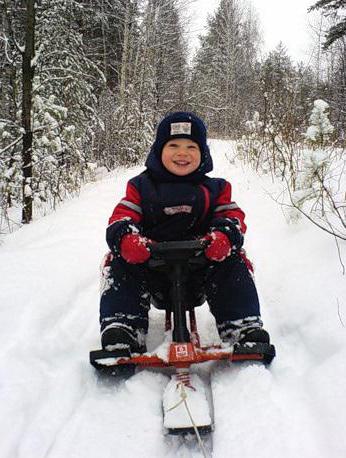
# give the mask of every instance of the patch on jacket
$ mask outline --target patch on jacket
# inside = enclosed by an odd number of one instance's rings
[[[178,205],[180,206],[167,207],[163,208],[165,209],[163,210],[166,215],[173,215],[179,213],[191,213],[192,211],[192,206],[186,205]]]

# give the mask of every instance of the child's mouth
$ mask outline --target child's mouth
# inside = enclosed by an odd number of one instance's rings
[[[180,166],[188,166],[190,163],[187,161],[173,161],[175,165]]]

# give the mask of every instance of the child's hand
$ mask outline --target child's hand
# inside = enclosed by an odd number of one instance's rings
[[[120,244],[120,254],[128,263],[133,264],[138,264],[146,262],[150,257],[150,251],[147,245],[151,242],[149,239],[139,234],[127,234],[122,237]]]
[[[214,261],[220,262],[224,260],[228,256],[231,254],[232,245],[227,235],[220,231],[213,231],[205,236],[204,239],[210,241],[209,245],[205,250],[205,255],[209,260]]]

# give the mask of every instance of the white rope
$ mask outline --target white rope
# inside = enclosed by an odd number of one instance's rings
[[[195,433],[197,438],[198,443],[204,458],[210,458],[211,455],[209,455],[204,445],[199,432],[196,424],[193,418],[187,402],[187,393],[186,393],[184,384],[181,382],[176,385],[181,388],[180,389],[180,395],[181,399],[178,403],[167,410],[168,411],[174,410],[176,408],[183,403],[184,403],[186,410],[188,414]]]

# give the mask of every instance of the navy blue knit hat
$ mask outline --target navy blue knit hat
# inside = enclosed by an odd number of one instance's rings
[[[211,171],[213,167],[212,160],[207,142],[207,130],[203,121],[193,113],[189,112],[175,112],[165,117],[160,123],[157,129],[156,139],[152,146],[145,165],[151,171],[157,176],[159,174],[159,178],[168,181],[191,181],[189,180],[198,181],[205,174]],[[201,153],[201,163],[197,170],[184,178],[181,177],[174,179],[175,176],[166,170],[162,164],[161,157],[162,150],[165,144],[170,140],[176,138],[185,138],[190,139],[199,145]]]
[[[187,138],[196,142],[199,146],[202,154],[208,147],[206,143],[207,137],[207,132],[206,127],[202,120],[192,113],[186,112],[175,112],[164,118],[160,123],[157,129],[156,139],[153,147],[156,153],[161,154],[163,146],[171,139],[176,138]]]

